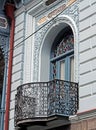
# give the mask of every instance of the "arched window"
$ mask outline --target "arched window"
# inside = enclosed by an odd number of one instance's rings
[[[59,33],[59,34],[56,38],[52,46],[51,53],[51,60],[50,58],[51,64],[51,79],[58,79],[70,81],[74,81],[74,38],[72,30],[69,26],[65,28]]]
[[[0,109],[1,107],[2,94],[3,84],[4,75],[4,68],[5,64],[4,60],[4,56],[0,47]]]

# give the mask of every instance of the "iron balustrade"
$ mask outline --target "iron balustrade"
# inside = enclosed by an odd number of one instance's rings
[[[22,85],[17,88],[17,92],[15,100],[15,120],[16,124],[20,121],[28,119],[33,119],[40,118],[44,117],[45,118],[56,115],[65,116],[69,117],[68,116],[76,114],[76,113],[78,109],[78,84],[73,82],[65,81],[56,79],[48,82],[30,83]]]

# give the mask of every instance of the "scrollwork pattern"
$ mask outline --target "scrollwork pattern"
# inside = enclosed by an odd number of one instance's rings
[[[64,116],[68,116],[76,114],[78,107],[78,84],[76,83],[65,81],[56,79],[48,82],[32,83],[20,86],[19,86],[17,90],[17,94],[15,100],[15,121],[16,123],[21,120],[29,119],[33,119],[33,121],[36,117],[36,119],[41,118],[46,118],[50,116],[57,115]]]

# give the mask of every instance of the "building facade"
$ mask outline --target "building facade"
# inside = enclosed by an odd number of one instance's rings
[[[14,44],[13,51],[12,76],[11,83],[10,102],[9,121],[8,119],[9,127],[8,125],[9,130],[17,130],[21,129],[30,130],[88,130],[95,130],[96,128],[96,78],[95,80],[96,74],[96,34],[96,0],[37,0],[28,0],[26,1],[16,1],[15,22]],[[5,118],[6,121],[6,115]]]
[[[7,74],[8,68],[8,58],[9,44],[10,28],[10,22],[8,17],[7,17],[3,7],[4,7],[3,3],[5,2],[0,1],[0,129],[2,130],[4,127],[4,123],[5,107],[6,92],[7,80],[7,76],[8,72]]]

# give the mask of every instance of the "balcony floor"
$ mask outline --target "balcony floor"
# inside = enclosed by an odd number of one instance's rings
[[[64,126],[65,125],[69,125],[70,124],[69,117],[64,117],[60,116],[56,115],[58,116],[52,116],[44,118],[41,118],[40,116],[40,118],[24,120],[18,122],[18,126],[22,128],[19,130],[24,130],[25,127],[26,129],[27,130],[46,130],[51,129],[57,127]]]

